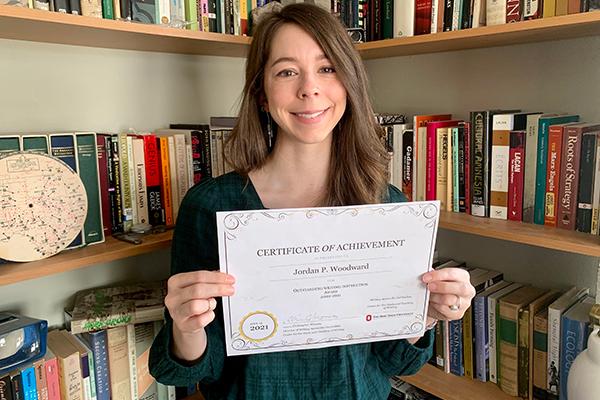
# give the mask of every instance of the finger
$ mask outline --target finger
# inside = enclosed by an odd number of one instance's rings
[[[433,293],[447,294],[451,294],[467,298],[471,298],[475,293],[474,289],[470,282],[454,281],[435,281],[428,284],[429,291]]]
[[[177,274],[170,277],[168,281],[168,289],[183,288],[199,283],[233,284],[235,282],[235,278],[231,275],[217,271],[210,271],[203,270],[199,271],[195,271]]]
[[[177,312],[181,317],[188,318],[194,316],[198,316],[210,311],[213,311],[216,306],[216,300],[213,298],[209,299],[203,299],[191,300],[182,304],[178,307]]]
[[[439,315],[438,319],[445,320],[456,320],[462,318],[464,313],[461,309],[454,311],[450,310],[447,305],[440,305],[435,303],[431,303],[430,306],[435,310],[432,314],[436,315],[437,314]]]
[[[433,294],[433,292],[430,296],[430,302],[441,306],[445,306],[447,307],[458,304],[458,298],[456,295],[450,294]],[[461,300],[461,307],[462,305],[462,298]]]
[[[426,283],[434,281],[463,281],[467,282],[470,281],[470,277],[469,272],[463,269],[459,268],[442,268],[442,269],[430,271],[423,275],[422,280]]]
[[[177,327],[180,331],[185,332],[189,332],[194,333],[202,329],[211,323],[215,318],[215,312],[211,311],[206,312],[206,313],[188,318],[178,322]]]

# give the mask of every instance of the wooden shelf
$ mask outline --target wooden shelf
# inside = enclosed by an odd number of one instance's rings
[[[370,59],[419,54],[492,47],[534,42],[539,42],[565,39],[596,35],[600,34],[600,13],[596,12],[583,13],[540,19],[524,21],[514,23],[432,34],[402,38],[398,38],[360,44],[357,47],[363,59]]]
[[[26,263],[16,263],[0,264],[0,286],[60,273],[90,266],[95,264],[104,263],[128,257],[142,254],[169,247],[171,243],[172,231],[167,231],[159,234],[151,234],[144,237],[142,244],[136,245],[114,239],[110,237],[103,243],[78,249],[64,251],[55,256],[42,260]]]
[[[432,365],[426,364],[419,373],[413,376],[402,377],[403,380],[419,388],[444,400],[515,400],[516,398],[508,395],[501,391],[497,386],[492,383],[485,383],[475,380],[456,376],[452,374],[447,374]]]
[[[539,225],[471,216],[463,213],[442,212],[440,220],[440,228],[455,231],[530,245],[540,247],[590,256],[600,257],[600,236],[577,232]]]
[[[3,5],[0,8],[0,38],[104,48],[220,56],[245,57],[249,48],[250,38],[246,37],[194,31],[164,27],[163,26],[103,19]]]
[[[104,48],[236,57],[246,57],[251,39],[247,37],[185,30],[146,24],[110,20],[3,5],[0,8],[0,38]],[[360,44],[356,47],[364,59],[370,59],[508,45],[523,43],[548,41],[596,35],[600,35],[600,12],[589,12],[542,19],[523,21],[515,23],[410,37],[384,40]]]

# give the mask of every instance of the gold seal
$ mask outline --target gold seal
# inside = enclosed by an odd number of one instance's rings
[[[271,313],[264,311],[255,311],[248,314],[240,321],[239,330],[241,336],[248,341],[253,342],[261,342],[269,339],[273,337],[277,331],[278,325],[276,317]]]

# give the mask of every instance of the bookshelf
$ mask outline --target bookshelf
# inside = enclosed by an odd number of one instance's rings
[[[249,38],[168,28],[157,26],[107,20],[27,9],[11,6],[0,6],[0,39],[111,49],[183,54],[234,57],[238,59],[245,57],[250,42]],[[600,13],[593,12],[466,30],[359,44],[357,48],[365,60],[382,60],[392,64],[387,58],[513,45],[517,44],[543,42],[600,35]],[[480,218],[443,212],[439,228],[488,238],[492,238],[585,256],[600,258],[600,238],[541,226]],[[105,243],[62,253],[49,259],[31,263],[0,265],[0,286],[85,268],[95,264],[118,260],[170,247],[172,232],[148,236],[142,245],[134,245],[109,238]],[[494,385],[446,374],[427,364],[418,375],[405,378],[409,382],[444,399],[480,399],[503,400],[510,399]],[[16,102],[14,108],[8,108],[8,112],[25,109],[24,105]],[[593,103],[593,98],[583,98],[575,105],[581,105],[588,101]],[[576,49],[582,52],[596,49]],[[425,108],[428,104],[420,103],[420,107]],[[116,89],[115,97],[122,93]],[[31,88],[38,84],[34,81]],[[172,81],[178,78],[168,77]],[[537,105],[530,101],[531,106]]]
[[[452,374],[447,374],[439,369],[427,363],[419,373],[413,376],[402,377],[402,379],[411,384],[424,390],[429,393],[446,400],[513,400],[516,398],[506,394],[496,385],[488,382],[484,383],[476,380],[456,376]]]

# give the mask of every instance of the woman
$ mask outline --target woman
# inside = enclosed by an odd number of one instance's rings
[[[153,345],[150,358],[151,373],[162,383],[181,386],[200,381],[206,399],[386,399],[390,391],[389,376],[413,374],[430,358],[433,338],[431,329],[420,339],[390,341],[310,350],[227,357],[225,353],[221,297],[234,295],[234,277],[218,272],[218,256],[215,220],[215,211],[344,205],[406,201],[401,191],[387,184],[387,154],[379,138],[367,92],[367,80],[363,65],[343,27],[325,10],[306,4],[293,4],[264,18],[255,31],[246,67],[246,80],[238,122],[227,145],[228,157],[236,172],[202,182],[190,190],[180,208],[172,251],[172,271],[166,301],[169,318]],[[428,327],[440,319],[457,319],[462,317],[474,293],[467,271],[450,268],[427,273],[422,277],[431,290]]]

